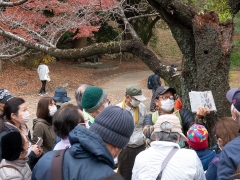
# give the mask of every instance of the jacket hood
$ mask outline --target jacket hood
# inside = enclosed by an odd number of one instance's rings
[[[96,156],[98,160],[103,161],[109,165],[110,167],[114,168],[114,161],[112,156],[101,137],[97,134],[82,126],[76,126],[69,134],[69,140],[71,144],[71,148],[69,150],[70,154],[75,158],[80,158],[78,159],[86,158],[90,156]]]

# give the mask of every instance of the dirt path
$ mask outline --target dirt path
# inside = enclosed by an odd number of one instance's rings
[[[135,84],[139,85],[142,89],[144,95],[148,98],[144,103],[149,111],[149,106],[151,98],[152,93],[151,90],[147,89],[147,77],[153,73],[150,71],[137,71],[139,72],[128,73],[115,77],[108,81],[102,84],[100,82],[96,85],[107,91],[109,99],[110,99],[112,105],[119,103],[124,99],[125,91],[126,86],[130,84]],[[22,95],[24,96],[20,96],[28,103],[29,111],[30,113],[32,118],[36,118],[36,111],[38,100],[42,97],[38,96]],[[74,95],[75,91],[76,90],[67,90],[68,94],[68,97],[72,98],[71,99],[70,103],[76,104]],[[31,119],[28,123],[28,127],[32,130],[32,121]],[[49,92],[48,96],[53,96],[54,92]]]

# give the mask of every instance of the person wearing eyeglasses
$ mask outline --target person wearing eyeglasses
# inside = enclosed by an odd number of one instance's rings
[[[211,112],[206,109],[207,108],[199,107],[199,108],[195,118],[194,118],[193,114],[190,110],[184,109],[179,110],[175,111],[174,106],[176,98],[176,90],[167,86],[160,86],[156,91],[154,95],[154,101],[158,110],[151,114],[146,115],[143,122],[144,128],[144,133],[146,136],[146,132],[149,126],[152,126],[157,120],[157,119],[160,115],[169,114],[175,114],[179,119],[185,135],[190,127],[194,122],[194,121],[200,124],[204,124],[202,118],[207,114]],[[184,147],[185,143],[180,141],[180,147]]]

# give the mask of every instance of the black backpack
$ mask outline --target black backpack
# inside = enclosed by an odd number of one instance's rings
[[[151,74],[148,78],[148,84],[147,85],[148,89],[153,89],[153,81],[154,73],[152,76]]]

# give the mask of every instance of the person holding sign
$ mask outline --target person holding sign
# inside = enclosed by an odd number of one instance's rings
[[[144,124],[144,129],[146,129],[154,124],[159,116],[165,114],[175,114],[179,119],[185,136],[189,128],[194,122],[195,120],[193,115],[192,112],[186,109],[177,110],[177,111],[174,110],[174,106],[176,98],[176,89],[165,86],[160,86],[156,91],[154,95],[154,101],[157,107],[158,107],[158,111],[155,112],[151,114],[146,115],[144,119],[143,126]],[[196,115],[196,119],[198,123],[198,119],[202,119],[205,115],[210,113],[211,112],[207,109],[203,107],[199,107],[197,112]],[[181,145],[182,147],[185,145]]]

